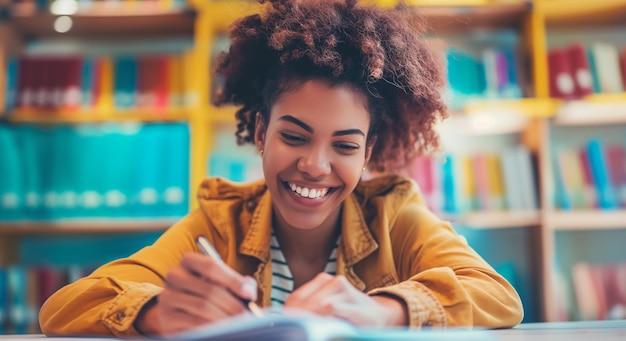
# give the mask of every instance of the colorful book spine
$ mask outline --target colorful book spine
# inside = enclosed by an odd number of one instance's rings
[[[8,287],[8,277],[6,268],[0,267],[0,335],[3,335],[7,333],[8,317],[9,306]]]
[[[587,144],[587,150],[589,157],[589,162],[598,195],[599,208],[604,209],[613,209],[617,206],[616,203],[614,188],[611,182],[611,177],[606,158],[604,143],[598,139],[591,139]]]
[[[593,76],[592,78],[589,62],[585,48],[581,43],[577,43],[569,46],[567,50],[571,64],[575,89],[575,92],[578,97],[583,97],[592,94],[594,90],[593,87]]]
[[[576,92],[574,76],[572,72],[571,62],[568,53],[562,48],[553,48],[548,51],[549,86],[550,94],[551,97],[566,99],[572,99],[577,96]]]

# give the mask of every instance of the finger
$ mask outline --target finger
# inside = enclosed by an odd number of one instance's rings
[[[219,260],[215,260],[200,254],[195,253],[191,253],[184,256],[181,262],[182,266],[199,275],[230,290],[235,295],[243,299],[256,300],[257,292],[256,281],[250,281],[249,278],[238,273],[223,262]]]
[[[288,302],[292,304],[298,304],[302,302],[306,301],[313,297],[319,297],[321,292],[326,293],[327,289],[325,289],[328,285],[332,283],[334,276],[327,273],[320,273],[310,281],[306,283],[294,291],[289,295],[285,304]]]
[[[217,309],[222,311],[227,315],[234,315],[243,312],[245,308],[241,300],[233,294],[227,289],[219,285],[208,280],[205,280],[191,274],[183,268],[176,268],[169,272],[166,278],[166,287],[172,291],[176,291],[196,297],[200,300],[210,301]]]
[[[245,311],[243,305],[237,300],[234,305],[232,305],[225,308],[219,302],[219,300],[209,300],[202,298],[185,294],[179,291],[165,290],[159,295],[159,299],[164,308],[174,311],[180,311],[192,316],[199,318],[206,322],[218,320],[230,316],[243,313]]]
[[[158,318],[160,325],[165,327],[164,336],[172,335],[178,332],[184,331],[194,327],[196,327],[206,323],[205,320],[195,316],[191,316],[185,312],[174,310],[164,309],[160,309],[158,316]]]

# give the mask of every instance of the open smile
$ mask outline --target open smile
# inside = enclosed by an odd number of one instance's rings
[[[295,183],[288,182],[284,181],[283,183],[286,188],[290,190],[294,193],[301,197],[311,199],[323,199],[327,195],[332,192],[336,190],[336,187],[323,187],[313,188],[296,185]]]

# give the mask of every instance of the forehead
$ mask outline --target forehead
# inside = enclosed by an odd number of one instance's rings
[[[331,86],[321,80],[309,80],[292,90],[282,93],[272,107],[270,121],[271,122],[284,115],[291,115],[311,125],[322,125],[328,128],[344,129],[351,128],[360,128],[366,131],[370,123],[370,117],[367,107],[367,100],[365,95],[349,86],[340,84]]]

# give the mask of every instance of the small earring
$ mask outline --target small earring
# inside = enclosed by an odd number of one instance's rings
[[[264,152],[264,150],[262,149],[260,150],[259,151],[260,155],[263,156]]]
[[[363,172],[366,171],[366,166],[363,166],[362,169]]]

